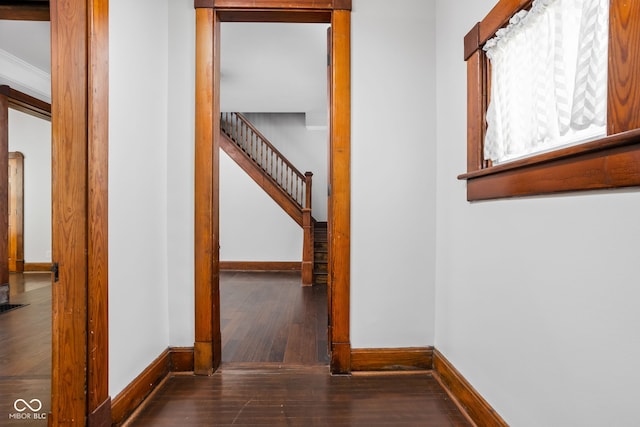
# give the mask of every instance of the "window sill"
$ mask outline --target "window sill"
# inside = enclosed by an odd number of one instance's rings
[[[564,192],[636,186],[640,186],[640,129],[635,129],[576,146],[570,147],[459,175],[458,179],[467,180],[467,200],[471,201],[548,194]]]

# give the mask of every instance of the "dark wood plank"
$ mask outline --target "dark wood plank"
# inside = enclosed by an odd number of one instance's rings
[[[301,272],[221,272],[221,310],[222,344],[223,348],[222,359],[224,363],[271,363],[300,365],[329,364],[329,359],[326,349],[327,325],[326,286],[301,287]]]
[[[132,420],[131,426],[152,426],[157,427],[183,425],[233,426],[265,425],[324,426],[368,426],[377,425],[438,427],[471,425],[430,374],[392,375],[330,376],[326,367],[301,368],[243,369],[223,368],[211,377],[201,377],[180,375],[172,377],[141,411],[136,419]]]
[[[279,11],[274,14],[274,10],[234,9],[224,9],[217,12],[222,22],[266,22],[289,23],[331,23],[331,11],[311,11],[302,9],[300,10],[291,10],[283,12]]]
[[[0,19],[5,20],[15,20],[38,21],[50,21],[50,10],[49,1],[14,1],[3,1],[0,5]]]

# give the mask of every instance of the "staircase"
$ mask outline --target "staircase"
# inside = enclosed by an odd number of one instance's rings
[[[225,113],[221,114],[221,130],[220,147],[297,223],[303,228],[302,285],[312,285],[314,278],[315,259],[314,248],[314,227],[315,221],[311,216],[311,192],[312,172],[301,173],[252,125],[246,117],[239,113]]]
[[[326,222],[316,222],[314,228],[314,253],[313,276],[313,285],[328,284],[328,247],[327,224]]]

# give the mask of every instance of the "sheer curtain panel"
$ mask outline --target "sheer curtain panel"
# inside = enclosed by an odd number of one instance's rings
[[[529,11],[524,10],[512,17],[508,26],[498,31],[495,37],[487,41],[484,47],[491,66],[491,85],[490,102],[486,113],[487,125],[484,148],[484,157],[498,163],[563,146],[585,141],[606,135],[608,28],[609,0],[534,0]]]

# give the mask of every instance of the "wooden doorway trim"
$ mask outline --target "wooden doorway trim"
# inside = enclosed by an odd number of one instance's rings
[[[52,356],[51,411],[48,421],[50,426],[106,426],[111,424],[110,399],[108,395],[108,241],[107,237],[108,143],[108,0],[50,0],[51,31],[52,107],[52,261],[58,264],[58,281],[52,284]]]
[[[8,266],[9,272],[15,272],[20,273],[24,272],[24,155],[20,152],[8,152],[8,164],[9,168],[8,179],[8,258]]]
[[[221,361],[219,278],[219,185],[220,43],[220,22],[326,22],[332,25],[330,69],[331,80],[330,115],[330,178],[329,221],[331,232],[329,240],[329,282],[331,298],[329,304],[329,338],[331,349],[331,372],[336,373],[349,373],[351,348],[349,319],[350,299],[350,52],[350,0],[308,0],[290,1],[268,0],[195,0],[196,16],[196,119],[195,142],[195,292],[195,323],[194,368],[196,374],[209,375],[216,370]]]
[[[2,134],[0,140],[6,141],[6,151],[4,144],[0,150],[1,164],[5,161],[4,156],[8,156],[6,160],[9,165],[12,159],[19,169],[14,176],[14,185],[11,189],[3,174],[0,178],[0,190],[6,187],[9,200],[9,205],[15,207],[16,211],[12,217],[7,210],[7,222],[0,221],[0,234],[7,235],[6,253],[0,245],[0,283],[8,283],[8,272],[22,272],[24,268],[23,229],[23,155],[19,153],[8,153],[8,134],[9,130],[8,119],[8,109],[12,109],[32,116],[39,119],[51,121],[51,105],[45,102],[5,85],[0,85],[0,97],[4,100],[0,103],[2,110],[1,115],[6,118],[6,125],[2,125]],[[4,258],[7,258],[7,271],[5,272]],[[14,195],[11,190],[18,190]],[[4,209],[0,216],[5,216]],[[7,229],[3,229],[5,224]]]

